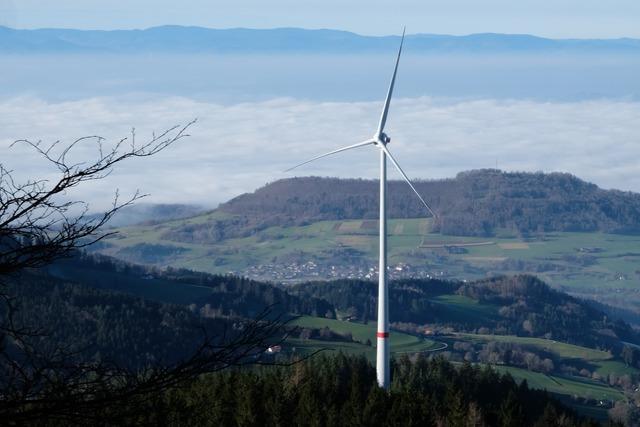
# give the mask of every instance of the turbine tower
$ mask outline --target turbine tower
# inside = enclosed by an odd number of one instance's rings
[[[393,72],[377,130],[371,139],[351,145],[320,155],[284,171],[289,171],[316,160],[344,151],[370,145],[378,147],[380,155],[379,230],[379,275],[378,298],[377,341],[377,382],[383,389],[388,390],[390,385],[390,362],[388,299],[387,268],[387,216],[386,207],[387,173],[387,158],[389,159],[428,211],[436,218],[436,215],[415,188],[398,163],[387,148],[390,139],[384,132],[387,116],[393,91],[405,34],[404,29]]]

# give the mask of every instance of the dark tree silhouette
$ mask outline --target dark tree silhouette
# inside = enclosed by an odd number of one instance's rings
[[[137,144],[135,132],[111,146],[105,146],[104,138],[97,136],[82,137],[65,146],[59,140],[45,147],[39,142],[18,139],[14,144],[25,144],[34,149],[49,164],[54,166],[58,173],[56,181],[37,179],[22,182],[15,180],[12,171],[0,163],[0,275],[4,275],[30,267],[37,267],[47,264],[76,250],[94,243],[110,234],[98,232],[117,211],[145,196],[137,192],[131,197],[123,201],[116,190],[111,208],[98,217],[87,216],[89,205],[81,201],[71,201],[64,198],[66,192],[86,182],[103,179],[110,174],[114,166],[128,159],[153,156],[183,138],[189,136],[186,132],[195,120],[183,126],[174,126],[141,145]],[[74,162],[70,159],[79,145],[93,143],[98,155],[92,162]]]
[[[64,348],[49,339],[44,325],[20,325],[15,322],[15,312],[17,305],[7,290],[7,283],[35,268],[40,267],[67,256],[112,234],[100,230],[119,210],[145,196],[138,192],[123,201],[116,190],[112,206],[98,217],[87,215],[89,206],[83,201],[71,201],[66,198],[68,190],[88,182],[102,179],[109,175],[116,165],[128,159],[153,156],[185,137],[193,122],[172,127],[142,144],[137,143],[135,133],[109,146],[102,137],[92,136],[80,138],[66,145],[59,141],[47,146],[27,140],[17,141],[13,144],[26,144],[57,170],[59,176],[54,180],[32,179],[25,182],[18,181],[12,170],[0,163],[0,321],[0,419],[9,424],[36,422],[44,418],[65,421],[92,420],[113,423],[126,419],[128,411],[135,410],[137,402],[147,401],[171,388],[179,386],[204,374],[247,363],[261,363],[261,356],[286,323],[267,309],[252,320],[230,323],[221,331],[212,332],[202,328],[202,342],[190,355],[177,363],[148,366],[142,372],[107,361],[86,363],[81,351]],[[97,154],[93,161],[78,163],[71,160],[77,147],[83,144],[94,144]]]

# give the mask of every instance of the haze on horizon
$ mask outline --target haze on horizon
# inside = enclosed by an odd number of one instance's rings
[[[138,0],[134,2],[123,0],[104,2],[96,0],[61,0],[54,2],[44,2],[40,0],[0,0],[0,24],[17,28],[135,29],[171,24],[200,26],[211,28],[264,28],[287,27],[340,29],[368,35],[380,35],[397,34],[405,24],[411,33],[447,34],[460,35],[486,32],[536,35],[553,38],[599,38],[640,37],[640,28],[637,24],[640,13],[640,3],[633,0],[617,0],[613,2],[603,2],[595,0],[567,0],[560,2],[489,0],[481,2],[470,0],[435,1],[397,0],[392,8],[384,0],[356,0],[348,2],[337,0],[310,0],[302,4],[293,0],[276,0],[268,2],[257,0],[244,0],[212,3],[204,0],[185,0],[179,3],[167,0]]]
[[[99,209],[117,186],[124,195],[139,189],[152,195],[148,202],[184,202],[211,206],[275,180],[291,176],[280,172],[308,156],[367,137],[378,115],[393,60],[393,55],[251,54],[207,55],[86,55],[3,55],[4,72],[0,79],[0,156],[9,166],[31,176],[50,172],[21,148],[8,149],[10,142],[20,138],[48,141],[71,139],[97,133],[113,140],[126,136],[134,126],[139,138],[196,117],[200,119],[190,132],[193,136],[153,159],[121,166],[108,180],[85,188],[77,195]],[[640,130],[640,60],[632,55],[533,55],[519,52],[496,55],[419,55],[411,52],[409,43],[399,69],[396,98],[392,103],[389,120],[396,155],[410,177],[418,179],[452,178],[458,171],[496,166],[503,170],[568,172],[607,188],[640,191],[637,161]],[[255,2],[220,7],[218,14],[204,14],[204,2],[186,2],[182,11],[158,6],[162,13],[175,12],[174,16],[134,13],[136,6],[116,1],[107,6],[91,2],[63,1],[54,7],[29,0],[20,3],[0,0],[0,24],[16,27],[138,28],[169,23],[215,27],[333,27],[368,34],[395,34],[404,22],[412,33],[525,32],[548,37],[640,37],[626,22],[634,21],[640,6],[627,1],[615,13],[592,2],[581,2],[582,10],[563,26],[538,19],[533,2],[527,2],[519,12],[507,5],[495,19],[480,19],[484,28],[474,26],[471,17],[479,10],[463,0],[454,3],[469,5],[454,19],[455,9],[439,5],[440,20],[429,15],[420,26],[398,12],[382,30],[368,30],[361,22],[373,23],[385,16],[379,3],[365,12],[348,9],[341,20],[331,20],[310,6],[303,19],[294,12],[279,22],[268,12],[261,24],[248,12]],[[300,170],[297,175],[375,178],[376,159],[349,155]],[[497,0],[486,7],[484,14],[501,6]],[[598,14],[602,17],[590,26],[585,19]],[[290,3],[275,2],[274,12]],[[360,12],[378,17],[367,21]],[[564,17],[571,12],[567,5],[562,11]],[[519,25],[529,15],[529,25]],[[332,1],[325,8],[337,8]]]

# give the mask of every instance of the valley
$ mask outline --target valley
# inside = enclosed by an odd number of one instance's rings
[[[632,398],[640,376],[640,353],[633,347],[640,342],[638,333],[583,302],[548,288],[545,284],[527,276],[486,280],[450,281],[435,279],[397,279],[391,282],[390,297],[392,319],[391,342],[393,359],[424,357],[441,357],[458,366],[469,364],[480,367],[491,367],[500,373],[508,373],[518,382],[525,380],[530,387],[544,389],[580,412],[604,420],[608,410],[618,402]],[[137,266],[101,256],[85,255],[82,259],[57,263],[48,269],[59,280],[81,283],[108,293],[127,294],[166,305],[165,310],[178,313],[184,310],[204,320],[216,322],[251,317],[272,303],[279,313],[294,315],[288,325],[288,338],[274,347],[272,357],[275,362],[313,355],[362,355],[373,363],[376,349],[375,281],[351,279],[277,284],[250,280],[230,275],[212,275],[184,270]],[[92,313],[97,307],[77,305],[71,312]],[[51,311],[39,302],[29,308],[41,312]],[[100,351],[108,354],[114,343]],[[138,330],[137,321],[128,327]]]
[[[400,358],[404,355],[413,356],[419,353],[427,355],[432,352],[447,352],[450,359],[453,343],[496,342],[503,342],[524,345],[542,351],[551,353],[556,360],[566,361],[571,360],[597,364],[598,374],[605,377],[612,373],[619,376],[635,377],[640,373],[638,369],[625,366],[623,362],[615,361],[610,353],[551,340],[511,336],[467,334],[456,334],[440,336],[428,339],[393,331],[391,335],[393,358]],[[607,420],[607,410],[613,406],[615,402],[626,399],[624,393],[618,388],[589,377],[565,374],[558,372],[539,372],[528,369],[508,365],[500,360],[492,363],[476,362],[479,366],[490,366],[498,372],[509,374],[518,381],[526,381],[530,387],[546,390],[571,406],[579,412],[603,420]],[[343,334],[348,334],[361,342],[353,342],[289,339],[283,351],[298,355],[307,355],[319,351],[324,354],[335,354],[339,353],[357,355],[364,354],[370,362],[375,363],[375,344],[370,346],[370,342],[375,342],[375,324],[364,325],[360,323],[304,316],[291,323],[298,327],[329,328],[333,331]]]
[[[640,235],[637,231],[638,194],[603,190],[565,174],[523,174],[486,170],[461,173],[454,180],[418,182],[443,214],[436,219],[422,217],[397,182],[391,198],[392,217],[388,222],[388,275],[392,282],[390,290],[392,355],[396,360],[440,357],[457,366],[490,367],[532,387],[545,390],[580,413],[605,421],[616,402],[633,401],[640,377],[640,339],[636,329],[640,323]],[[88,279],[104,288],[118,282],[121,290],[166,303],[180,303],[207,316],[252,315],[260,306],[275,303],[292,316],[288,338],[273,350],[274,361],[319,354],[363,356],[372,363],[376,356],[376,295],[374,290],[378,275],[378,224],[370,181],[311,178],[281,180],[227,202],[216,209],[188,217],[119,227],[116,233],[92,248],[92,253],[139,265],[138,279],[124,277],[96,280],[91,267],[66,269],[67,278]],[[228,283],[239,280],[247,282],[229,294]]]
[[[640,7],[572,5],[421,4],[374,4],[263,2],[163,5],[128,2],[89,6],[75,0],[48,6],[0,2],[0,54],[4,61],[0,103],[2,123],[0,168],[0,426],[221,426],[640,427],[640,177],[637,166],[640,104],[637,16]]]
[[[529,274],[536,276],[554,288],[604,306],[605,311],[640,326],[640,240],[640,194],[603,189],[569,174],[522,173],[485,169],[463,172],[451,179],[416,182],[416,186],[438,213],[438,219],[428,218],[404,182],[390,181],[389,186],[388,262],[390,279],[433,278],[465,282],[502,275]],[[278,180],[247,194],[240,195],[211,211],[184,218],[116,228],[116,234],[94,246],[91,250],[127,261],[160,268],[180,268],[215,274],[230,274],[287,285],[313,280],[340,279],[374,280],[378,273],[378,254],[376,181],[308,177]]]
[[[495,275],[526,273],[536,275],[554,287],[583,298],[593,299],[613,306],[635,310],[640,307],[640,236],[594,232],[551,232],[529,237],[518,237],[505,231],[489,238],[482,237],[450,236],[430,231],[431,219],[394,219],[389,222],[390,278],[438,278],[454,280],[474,280]],[[287,227],[277,226],[267,228],[249,237],[232,238],[209,244],[177,242],[162,237],[173,228],[214,221],[223,215],[215,211],[206,215],[154,225],[122,228],[119,234],[99,247],[99,252],[116,257],[150,265],[169,266],[217,274],[237,274],[255,279],[287,283],[329,278],[374,279],[377,275],[377,221],[371,220],[319,221],[308,225]]]

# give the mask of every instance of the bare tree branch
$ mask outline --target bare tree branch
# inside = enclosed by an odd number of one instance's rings
[[[158,364],[139,372],[111,362],[89,363],[79,363],[75,361],[76,354],[56,348],[51,354],[25,351],[29,360],[5,360],[1,364],[0,379],[11,378],[0,393],[0,418],[20,423],[35,421],[43,418],[65,420],[91,420],[97,417],[103,418],[104,409],[108,408],[112,419],[123,418],[134,412],[147,401],[170,389],[183,386],[205,374],[212,373],[231,367],[252,364],[291,365],[264,359],[266,349],[286,339],[285,326],[289,320],[279,316],[273,319],[271,308],[267,308],[254,319],[241,322],[232,333],[213,336],[202,328],[203,340],[191,355],[178,363],[168,365]]]
[[[49,347],[40,345],[49,338],[40,325],[18,325],[14,320],[18,307],[14,298],[7,293],[2,281],[34,267],[41,267],[114,234],[100,230],[118,211],[145,196],[138,192],[123,200],[116,190],[111,207],[97,218],[88,216],[88,205],[84,202],[64,199],[67,191],[86,182],[103,179],[110,174],[114,166],[127,159],[153,156],[188,135],[187,130],[194,124],[195,120],[184,125],[171,127],[142,144],[137,141],[135,130],[108,148],[101,136],[80,137],[65,146],[60,140],[44,146],[40,141],[18,140],[13,145],[22,144],[32,149],[58,172],[56,180],[33,179],[18,183],[13,171],[0,163],[0,308],[0,410],[0,421],[9,424],[37,423],[44,419],[75,423],[79,421],[115,425],[124,420],[145,403],[170,389],[183,386],[203,375],[231,367],[249,364],[280,364],[265,358],[265,350],[287,338],[287,320],[280,316],[273,317],[270,306],[254,319],[234,322],[232,328],[216,335],[202,328],[202,339],[191,355],[176,363],[157,363],[140,371],[108,361],[83,362],[84,350],[64,347],[53,341]],[[93,144],[97,152],[97,158],[88,162],[75,162],[71,160],[77,148],[84,144]]]
[[[11,171],[0,163],[0,275],[8,274],[25,268],[42,266],[75,250],[97,242],[111,234],[98,232],[119,210],[146,196],[138,192],[129,198],[122,201],[117,190],[111,207],[96,218],[87,216],[88,206],[85,202],[60,199],[67,191],[85,182],[102,179],[109,175],[115,165],[127,159],[153,156],[188,135],[187,130],[194,124],[194,120],[184,125],[174,126],[153,137],[143,145],[136,145],[134,130],[130,137],[119,140],[109,149],[105,149],[103,137],[95,136],[78,138],[60,150],[60,141],[56,141],[48,146],[43,146],[40,141],[18,140],[11,145],[25,144],[57,169],[59,175],[55,183],[44,180],[29,180],[23,183],[16,182]],[[69,163],[70,155],[79,144],[96,144],[98,157],[90,162]]]

